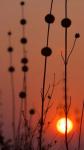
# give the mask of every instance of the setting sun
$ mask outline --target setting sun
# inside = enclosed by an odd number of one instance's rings
[[[66,126],[66,119],[64,118],[62,118],[58,120],[56,126],[57,129],[60,133],[65,134]],[[73,123],[68,117],[67,122],[67,133],[69,133],[73,128]]]

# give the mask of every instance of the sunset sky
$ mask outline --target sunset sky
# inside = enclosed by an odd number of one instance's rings
[[[2,108],[0,110],[2,109],[3,118],[4,124],[4,130],[5,134],[11,134],[11,130],[8,129],[11,127],[11,106],[12,104],[11,99],[11,95],[10,76],[8,71],[9,63],[9,54],[7,51],[7,47],[9,46],[7,32],[11,30],[12,32],[12,46],[14,47],[13,58],[13,63],[15,67],[16,71],[14,77],[15,82],[16,102],[17,107],[16,109],[16,113],[18,116],[19,104],[20,98],[19,100],[18,94],[22,88],[22,78],[21,65],[20,61],[22,57],[22,47],[20,41],[22,34],[22,28],[20,24],[21,15],[21,11],[20,0],[4,0],[0,2],[0,82],[1,100],[3,104]],[[25,5],[25,17],[27,20],[26,31],[26,35],[28,39],[28,42],[26,46],[27,54],[29,61],[28,65],[29,67],[28,78],[27,83],[28,81],[28,107],[34,107],[39,113],[40,109],[41,99],[41,94],[43,74],[44,58],[41,54],[41,49],[46,46],[47,24],[44,19],[45,15],[48,14],[50,6],[51,0],[25,0],[26,4]],[[70,116],[74,122],[75,131],[76,133],[78,124],[76,120],[80,118],[82,103],[84,99],[84,28],[84,0],[68,0],[68,17],[72,20],[72,24],[68,31],[68,53],[73,45],[74,36],[76,32],[80,32],[80,39],[78,39],[68,65],[68,96],[71,96],[72,101],[71,106]],[[50,82],[52,86],[53,79],[53,75],[55,72],[56,83],[61,80],[60,84],[55,87],[52,99],[55,101],[55,109],[58,109],[57,114],[55,120],[60,117],[60,108],[64,103],[64,85],[63,81],[64,75],[64,67],[63,62],[61,56],[61,50],[64,55],[64,30],[61,25],[61,21],[64,17],[64,0],[54,0],[52,13],[55,17],[55,22],[51,25],[50,32],[49,46],[52,48],[53,53],[48,59],[47,71],[46,86],[46,90]],[[52,109],[51,116],[52,118],[52,114],[56,110]],[[83,122],[83,130],[84,128],[84,120]],[[82,139],[84,143],[84,136]],[[53,132],[56,131],[52,128]]]

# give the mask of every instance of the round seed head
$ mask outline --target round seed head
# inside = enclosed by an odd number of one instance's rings
[[[21,43],[24,44],[28,43],[27,42],[27,38],[23,37],[21,39]]]
[[[78,33],[76,33],[75,36],[75,38],[80,38],[80,34]]]
[[[9,36],[12,36],[10,35],[12,34],[10,30],[8,33]]]
[[[67,28],[71,26],[71,20],[68,18],[64,18],[61,22],[62,27]]]
[[[41,51],[41,54],[46,57],[50,56],[52,54],[52,50],[48,47],[44,47]]]
[[[51,14],[47,14],[45,17],[45,21],[50,24],[50,23],[54,23],[55,19],[55,17]]]
[[[28,63],[28,59],[25,57],[21,59],[21,63],[26,64]]]
[[[24,25],[28,22],[25,21],[27,20],[23,18],[23,19],[20,20],[20,24],[23,25]]]
[[[23,72],[27,72],[29,70],[28,66],[24,65],[23,67],[22,65],[22,70]]]
[[[13,47],[9,46],[11,47],[8,47],[8,52],[12,52],[13,51]]]
[[[26,97],[26,92],[22,91],[19,93],[19,97],[23,99],[24,98]]]
[[[35,113],[35,109],[33,108],[29,110],[30,115],[34,115]]]
[[[9,72],[13,73],[15,70],[16,69],[12,66],[11,65],[8,69]]]
[[[22,0],[20,4],[23,5],[26,3],[23,1]]]

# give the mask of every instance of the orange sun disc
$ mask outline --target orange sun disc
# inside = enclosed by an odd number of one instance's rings
[[[59,132],[63,134],[65,134],[66,128],[66,119],[64,118],[62,118],[58,120],[56,126],[56,127],[58,131]],[[67,119],[67,133],[69,133],[73,128],[73,123],[68,117]]]

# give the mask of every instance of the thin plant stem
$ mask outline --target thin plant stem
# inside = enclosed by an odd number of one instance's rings
[[[44,106],[45,92],[45,87],[46,75],[47,61],[47,57],[45,57],[44,71],[43,83],[43,87],[42,98],[42,104],[41,109],[42,107],[41,112],[41,119],[40,126],[41,124],[40,133],[40,141],[39,142],[40,146],[40,150],[42,149],[42,139],[43,125],[43,118],[44,110]]]
[[[84,101],[83,103],[81,116],[80,127],[79,136],[78,149],[79,150],[80,150],[80,147],[81,137],[82,125],[83,118],[84,110]]]
[[[65,139],[66,149],[68,150],[69,149],[68,146],[68,141],[67,128],[67,116],[68,118],[67,114],[68,116],[67,109],[67,26],[65,29],[65,64],[64,62],[65,66],[65,81],[64,79],[65,83],[65,112],[66,126],[65,135]],[[67,18],[67,0],[65,0],[65,18]]]
[[[40,127],[40,131],[39,144],[39,150],[42,150],[42,135],[43,131],[44,119],[44,108],[45,94],[45,87],[46,77],[47,63],[47,56],[45,56],[44,69],[43,82],[42,95],[42,99],[41,110],[41,114]],[[47,41],[46,45],[48,48],[49,40],[50,26],[50,23],[48,24],[47,37]],[[53,0],[51,0],[50,13],[51,15],[52,10]]]
[[[15,93],[14,80],[14,76],[13,72],[10,72],[10,75],[11,87],[12,101],[12,124],[13,136],[13,140],[15,144],[16,130],[16,118],[15,113],[16,109],[15,104]],[[10,66],[12,66],[13,60],[12,53],[10,53]],[[9,39],[9,45],[11,48],[11,34],[10,32]]]
[[[14,77],[12,73],[10,77],[11,77],[11,83],[12,97],[12,120],[13,134],[14,143],[15,141],[16,133],[15,135],[16,131],[16,121],[15,123],[16,119],[15,114],[16,109],[15,104],[15,94],[14,81]]]

